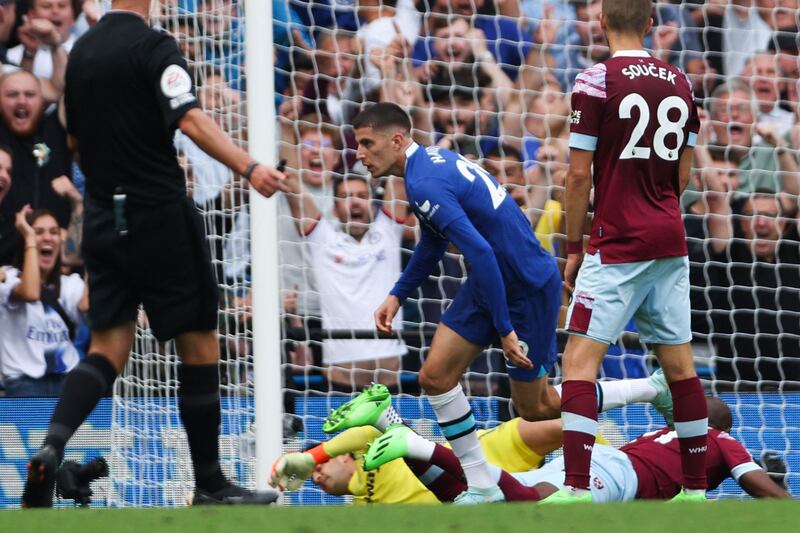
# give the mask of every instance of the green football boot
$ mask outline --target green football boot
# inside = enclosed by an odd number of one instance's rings
[[[571,490],[567,488],[561,488],[561,489],[547,497],[539,502],[540,505],[564,505],[588,503],[593,503],[591,492],[588,491],[581,495],[577,495]]]
[[[680,503],[684,502],[699,503],[706,502],[707,500],[705,493],[687,493],[683,488],[679,493],[666,503]]]
[[[650,385],[654,387],[657,391],[656,397],[650,402],[654,408],[663,416],[670,428],[674,427],[673,404],[670,388],[662,369],[658,368],[651,376],[647,378]]]
[[[386,385],[373,383],[353,399],[343,404],[329,415],[325,421],[322,428],[325,433],[331,433],[341,431],[349,428],[373,425],[377,422],[383,412],[391,403],[391,395]]]
[[[455,498],[453,503],[456,505],[475,505],[489,503],[505,502],[505,497],[502,491],[499,487],[495,486],[496,487],[486,488],[468,487],[468,489],[460,494]]]
[[[409,433],[413,433],[413,429],[401,424],[393,424],[388,428],[384,434],[373,441],[364,457],[364,469],[368,471],[376,469],[389,462],[396,459],[408,456],[408,439]]]

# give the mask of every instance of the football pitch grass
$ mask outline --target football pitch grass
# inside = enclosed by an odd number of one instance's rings
[[[325,533],[331,532],[412,533],[445,532],[588,532],[593,531],[650,533],[663,531],[672,533],[711,532],[728,532],[797,531],[800,526],[800,503],[793,501],[727,501],[702,504],[668,504],[661,502],[642,502],[606,505],[580,505],[564,507],[542,507],[531,504],[500,504],[469,507],[435,506],[259,507],[230,506],[175,509],[91,509],[0,511],[0,531],[17,533],[44,532],[160,533],[172,531],[238,533],[252,532]]]

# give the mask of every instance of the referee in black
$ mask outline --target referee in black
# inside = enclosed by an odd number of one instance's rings
[[[257,162],[230,141],[212,119],[199,110],[192,81],[174,38],[149,27],[147,19],[152,0],[113,0],[112,9],[76,43],[70,54],[66,78],[65,102],[70,148],[78,153],[86,181],[83,253],[89,278],[92,339],[88,357],[69,374],[42,447],[29,462],[22,507],[52,507],[56,471],[63,457],[65,445],[123,370],[133,344],[138,305],[143,302],[153,332],[160,341],[174,338],[181,361],[179,369],[179,410],[187,434],[196,482],[193,504],[224,503],[270,503],[276,494],[254,494],[226,480],[220,468],[218,440],[220,417],[217,323],[218,296],[202,219],[186,193],[184,177],[172,141],[177,127],[205,151],[250,181],[250,185],[267,197],[282,189],[283,173]]]

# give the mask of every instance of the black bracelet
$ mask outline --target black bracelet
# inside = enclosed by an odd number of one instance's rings
[[[249,181],[253,172],[256,167],[260,165],[260,163],[256,161],[252,161],[247,167],[245,171],[242,174],[243,177]]]

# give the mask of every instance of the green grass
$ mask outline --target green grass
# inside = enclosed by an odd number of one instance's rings
[[[166,509],[95,509],[10,511],[0,512],[0,530],[17,533],[42,532],[162,533],[171,531],[244,533],[249,532],[326,533],[330,532],[413,533],[444,532],[575,532],[594,531],[610,533],[666,531],[671,533],[710,532],[730,532],[795,531],[800,523],[800,504],[793,501],[750,501],[670,505],[660,502],[642,502],[608,505],[590,505],[548,508],[527,504],[502,504],[471,507],[438,506],[302,507],[231,507]]]

